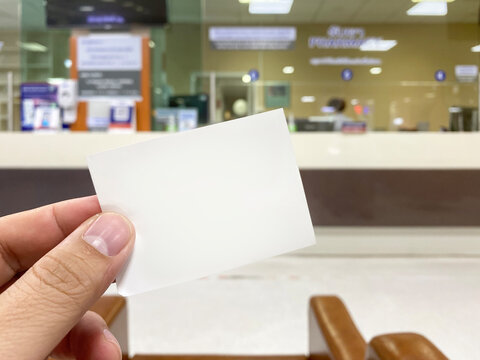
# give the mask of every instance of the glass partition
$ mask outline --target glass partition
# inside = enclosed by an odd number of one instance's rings
[[[19,2],[14,0],[0,0],[0,96],[0,130],[13,130],[18,120],[19,105],[18,96],[18,89],[20,81],[20,53],[18,45],[20,37],[19,14]]]
[[[201,113],[200,125],[227,120],[277,107],[284,107],[290,119],[302,124],[306,121],[316,121],[322,131],[321,123],[340,113],[344,120],[365,123],[370,131],[437,131],[458,129],[451,122],[458,123],[460,115],[471,114],[478,119],[478,67],[480,63],[480,47],[479,4],[477,0],[421,1],[401,0],[387,3],[383,0],[362,1],[354,0],[326,0],[319,2],[302,0],[262,2],[258,0],[171,0],[167,2],[168,22],[165,26],[144,27],[149,33],[150,67],[151,124],[153,130],[166,130],[155,124],[155,110],[175,106],[198,106]],[[72,63],[70,41],[73,31],[86,33],[85,29],[52,29],[45,25],[45,6],[41,0],[21,0],[21,35],[18,28],[18,1],[0,0],[7,4],[14,16],[0,14],[0,24],[4,45],[0,55],[0,99],[6,99],[7,70],[14,72],[16,126],[18,130],[19,82],[44,82],[70,77]],[[135,1],[117,0],[120,6],[133,6]],[[331,105],[332,98],[343,103],[344,110]],[[4,101],[0,107],[0,117],[5,120],[6,106]],[[90,33],[115,32],[119,30],[97,29]],[[134,26],[121,31],[136,31]],[[6,129],[6,122],[2,120],[2,129]]]

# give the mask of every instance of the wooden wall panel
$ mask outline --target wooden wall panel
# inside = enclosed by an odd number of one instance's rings
[[[305,170],[301,173],[313,223],[319,226],[480,226],[480,170]],[[47,170],[0,169],[0,216],[75,197],[95,194],[88,170]]]

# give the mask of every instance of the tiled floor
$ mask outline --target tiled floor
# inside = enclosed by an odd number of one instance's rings
[[[310,296],[316,294],[338,294],[344,299],[365,338],[387,332],[414,331],[427,335],[450,359],[480,359],[480,349],[478,337],[480,330],[480,258],[364,258],[300,256],[283,256],[245,267],[220,276],[216,276],[129,298],[130,348],[133,353],[164,353],[291,354],[307,353],[307,304]]]

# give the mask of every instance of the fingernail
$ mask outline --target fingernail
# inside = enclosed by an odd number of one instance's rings
[[[131,235],[131,230],[129,225],[123,217],[119,215],[111,213],[107,213],[99,216],[83,235],[83,239],[101,253],[107,256],[116,256],[127,244]]]
[[[120,345],[118,341],[115,337],[109,330],[110,329],[105,328],[103,332],[104,336],[107,341],[112,343],[116,345],[117,345],[118,348],[121,354],[121,351],[122,353]]]

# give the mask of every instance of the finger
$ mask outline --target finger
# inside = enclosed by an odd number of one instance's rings
[[[88,197],[65,201],[36,209],[0,218],[0,286],[4,284],[18,272],[27,270],[39,259],[67,236],[77,227],[87,219],[101,211],[96,195]]]
[[[110,332],[104,320],[96,313],[89,311],[82,318],[74,327],[56,348],[52,354],[55,359],[98,360],[120,360],[122,355],[118,342]]]
[[[0,348],[0,358],[31,359],[44,359],[73,327],[88,309],[105,291],[127,260],[133,248],[134,238],[134,229],[130,222],[120,215],[112,213],[105,213],[88,220],[73,232],[62,242],[42,258],[0,296]]]

